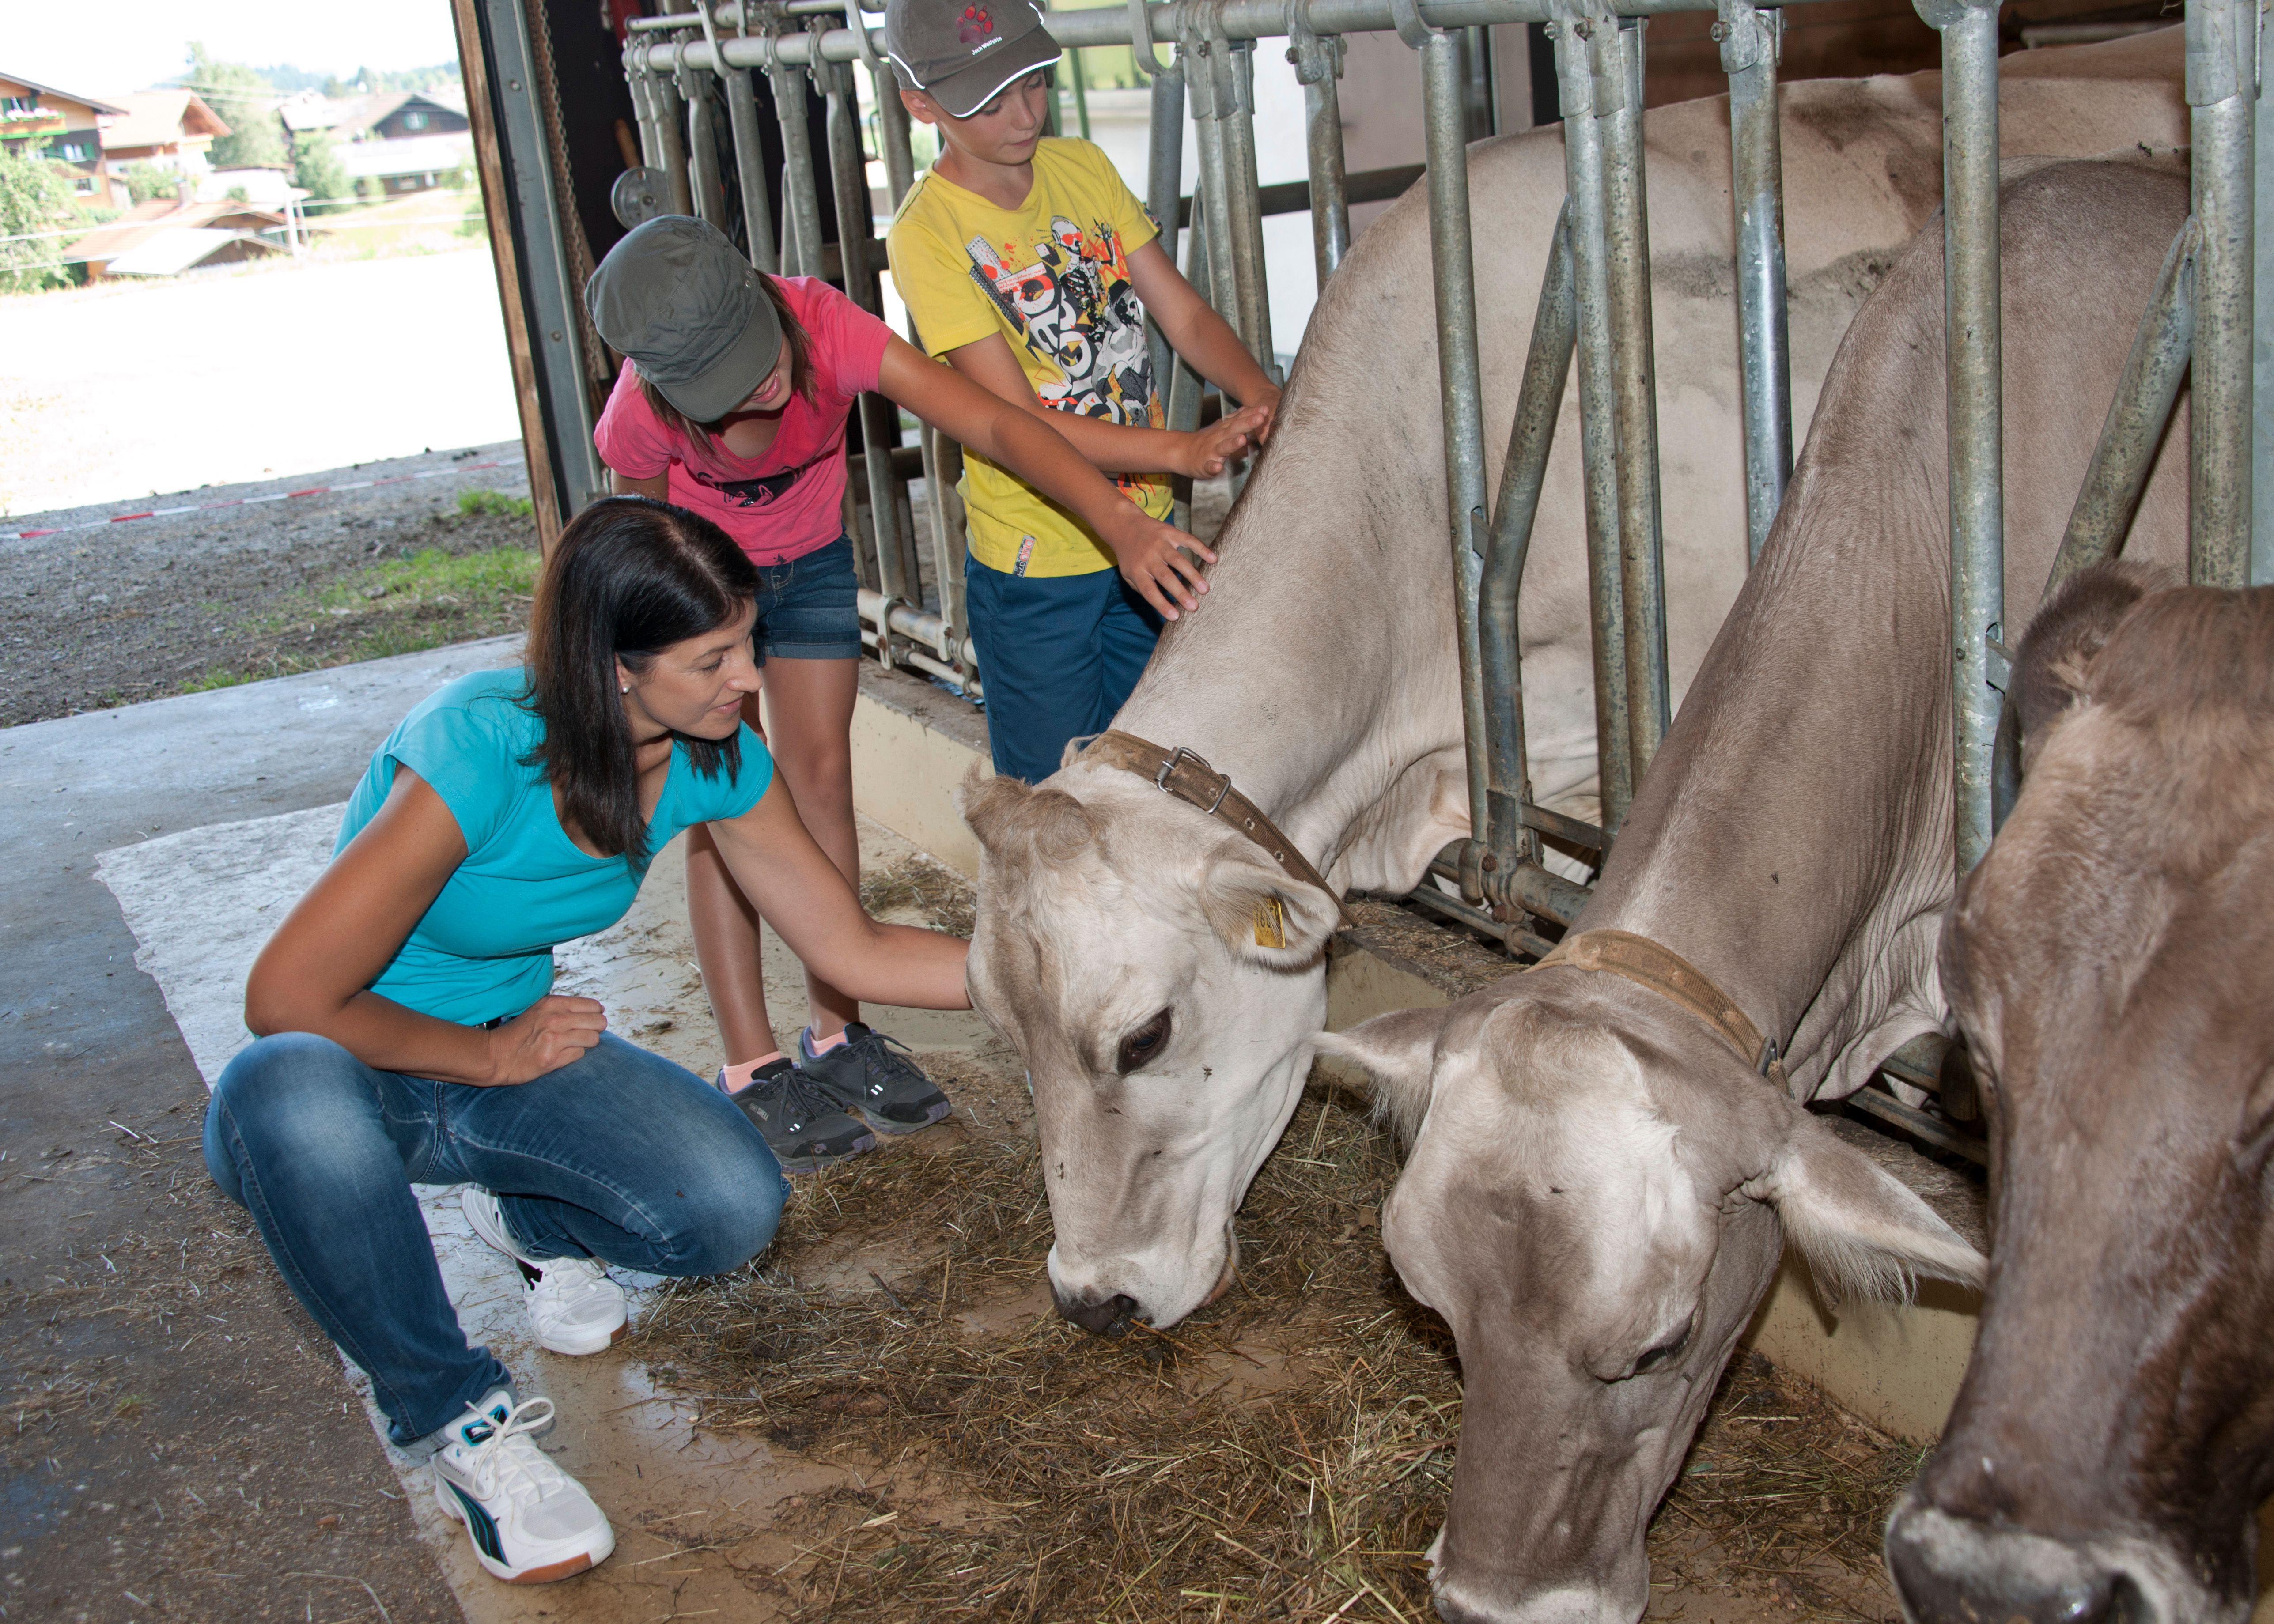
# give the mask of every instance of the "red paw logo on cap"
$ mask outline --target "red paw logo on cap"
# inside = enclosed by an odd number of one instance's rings
[[[990,15],[983,7],[975,4],[967,6],[962,11],[958,26],[958,41],[967,47],[977,45],[994,33],[995,24]]]

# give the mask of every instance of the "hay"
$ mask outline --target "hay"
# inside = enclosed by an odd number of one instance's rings
[[[1359,1102],[1314,1087],[1242,1209],[1243,1276],[1231,1294],[1171,1330],[1096,1339],[1050,1314],[1042,1266],[1051,1232],[1021,1089],[979,1056],[926,1056],[960,1105],[996,1098],[961,1116],[963,1139],[935,1133],[800,1183],[775,1248],[738,1275],[677,1285],[650,1311],[632,1343],[666,1380],[703,1399],[703,1428],[857,1467],[864,1487],[811,1497],[776,1515],[800,1553],[784,1569],[751,1577],[793,1619],[1209,1620],[1280,1617],[1415,1621],[1431,1618],[1423,1553],[1442,1521],[1460,1414],[1457,1373],[1445,1327],[1404,1294],[1380,1247],[1377,1216],[1397,1166]],[[1878,1523],[1916,1460],[1753,1361],[1739,1360],[1653,1536],[1654,1575],[1716,1592],[1763,1591],[1781,1615],[1886,1618],[1892,1611],[1877,1575]],[[904,1261],[871,1264],[879,1242]]]
[[[922,853],[913,853],[862,876],[859,890],[862,905],[872,916],[900,922],[922,923],[968,940],[975,924],[975,894],[969,880]]]

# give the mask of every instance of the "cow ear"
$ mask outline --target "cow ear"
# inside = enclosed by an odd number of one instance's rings
[[[1211,929],[1228,948],[1242,958],[1278,970],[1298,970],[1315,964],[1340,921],[1337,901],[1321,889],[1294,879],[1241,839],[1225,840],[1208,860],[1197,884],[1198,899]]]
[[[1372,1018],[1341,1033],[1321,1033],[1314,1041],[1317,1054],[1348,1062],[1364,1070],[1376,1081],[1376,1114],[1392,1120],[1401,1139],[1410,1143],[1417,1133],[1429,1101],[1436,1045],[1455,1009],[1450,1004],[1397,1010]]]
[[[1820,1286],[1835,1299],[1848,1293],[1905,1301],[1916,1277],[1924,1275],[1980,1287],[1986,1277],[1986,1260],[1915,1193],[1857,1150],[1841,1141],[1823,1121],[1796,1107],[1790,1111],[1786,1136],[1768,1171],[1745,1186],[1745,1193],[1770,1201],[1778,1211],[1788,1238],[1808,1259]]]
[[[2037,613],[2022,641],[2013,675],[2013,694],[2021,712],[2026,764],[2067,714],[2090,699],[2090,667],[2118,625],[2142,598],[2166,583],[2163,572],[2144,565],[2112,561],[2080,572],[2063,584]]]
[[[957,808],[981,844],[990,853],[1000,853],[1015,840],[1027,840],[1043,857],[1062,859],[1070,856],[1095,838],[1098,828],[1088,809],[1079,801],[1059,790],[1034,787],[1013,777],[987,774],[983,765],[975,763],[957,789]]]

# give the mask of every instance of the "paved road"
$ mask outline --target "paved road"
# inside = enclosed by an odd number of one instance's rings
[[[212,1195],[196,1146],[205,1091],[154,984],[132,966],[133,939],[92,868],[96,853],[149,835],[343,800],[377,741],[415,699],[457,673],[501,662],[505,649],[478,643],[2,730],[0,733],[0,1606],[11,1620],[312,1620],[388,1617],[395,1624],[457,1620],[458,1607],[414,1538],[396,1484],[330,1349],[266,1266],[241,1214]]]

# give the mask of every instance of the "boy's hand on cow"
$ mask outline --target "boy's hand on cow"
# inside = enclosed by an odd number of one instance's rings
[[[1257,420],[1250,431],[1252,440],[1259,446],[1268,443],[1269,436],[1274,425],[1283,392],[1276,385],[1269,385],[1245,404],[1239,416],[1243,417],[1256,413]]]
[[[607,1025],[603,1005],[594,999],[566,996],[546,996],[509,1022],[487,1032],[490,1058],[488,1086],[508,1086],[527,1082],[575,1061],[596,1045]]]
[[[1268,431],[1269,412],[1255,407],[1247,407],[1219,419],[1216,424],[1189,432],[1185,437],[1186,455],[1177,471],[1193,478],[1212,477],[1221,473],[1226,462],[1261,442],[1261,430]]]
[[[1164,620],[1172,620],[1198,607],[1198,597],[1209,590],[1194,559],[1213,563],[1217,556],[1195,538],[1148,515],[1132,504],[1115,534],[1104,538],[1113,550],[1121,575]]]

